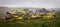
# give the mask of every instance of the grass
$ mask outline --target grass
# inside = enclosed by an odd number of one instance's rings
[[[23,22],[19,21],[18,22],[20,23],[15,22],[17,21],[12,21],[8,22],[0,21],[0,27],[60,27],[60,13],[56,15],[58,16],[54,19],[48,19],[50,20],[42,19],[41,18],[35,19],[26,20],[24,21],[23,19]]]

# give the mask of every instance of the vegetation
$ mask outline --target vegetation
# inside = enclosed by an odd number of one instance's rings
[[[24,14],[22,15],[25,15],[24,18],[26,19],[16,19],[19,17],[19,18],[24,17],[22,16],[20,17],[18,16],[20,15],[18,15],[14,17],[11,19],[10,20],[12,21],[4,20],[0,20],[0,27],[60,27],[60,13],[59,12],[55,14],[58,16],[52,19],[43,19],[43,17],[36,17],[33,19],[27,19],[30,18],[28,13],[28,15]]]

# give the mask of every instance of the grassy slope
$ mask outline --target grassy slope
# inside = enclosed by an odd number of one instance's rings
[[[26,20],[26,21],[21,23],[17,23],[13,21],[9,22],[0,21],[0,27],[60,27],[60,12],[59,14],[58,12],[57,17],[56,19],[48,20],[40,19],[42,18],[36,19]]]

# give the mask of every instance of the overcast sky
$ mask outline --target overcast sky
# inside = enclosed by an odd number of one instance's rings
[[[0,0],[0,7],[4,7],[2,6],[7,7],[27,7],[40,8],[60,8],[60,0]]]

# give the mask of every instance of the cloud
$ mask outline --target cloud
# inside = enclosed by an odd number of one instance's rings
[[[10,7],[8,6],[13,7],[36,7],[39,8],[37,7],[41,8],[39,7],[43,8],[41,7],[48,8],[60,8],[60,0],[0,0],[0,8],[1,6],[5,6]]]

